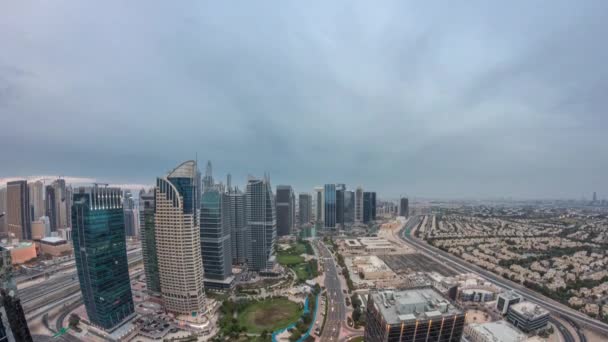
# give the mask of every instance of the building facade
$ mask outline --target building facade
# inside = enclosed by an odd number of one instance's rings
[[[346,190],[344,196],[344,220],[345,224],[350,224],[354,223],[355,211],[355,195],[354,191],[350,191]]]
[[[294,195],[292,187],[288,185],[278,185],[276,189],[276,210],[277,232],[277,236],[282,236],[291,235],[295,221],[294,212],[295,203],[294,202]]]
[[[324,229],[332,229],[336,227],[337,219],[336,188],[336,184],[326,184],[323,191],[324,225]]]
[[[231,189],[228,194],[229,204],[229,214],[231,237],[231,243],[233,264],[239,264],[241,265],[247,263],[249,252],[249,228],[247,224],[246,213],[246,195],[237,189]]]
[[[258,271],[270,269],[274,266],[276,249],[276,222],[274,198],[269,180],[265,176],[265,179],[249,179],[247,186],[246,213],[249,230],[249,253],[248,264],[250,269]]]
[[[550,315],[548,311],[536,304],[529,302],[520,302],[510,306],[506,317],[507,321],[526,333],[534,333],[544,331],[547,327]]]
[[[345,184],[337,184],[336,187],[336,224],[343,226],[345,222],[345,196],[346,188]]]
[[[400,199],[399,216],[408,217],[409,217],[409,199],[407,198],[402,198]]]
[[[42,181],[37,181],[32,183],[28,183],[28,187],[31,213],[30,211],[31,221],[38,220],[40,217],[45,216],[44,191],[44,185]]]
[[[72,235],[78,276],[83,299],[89,321],[93,324],[106,330],[112,330],[133,315],[134,311],[127,258],[123,211],[121,200],[121,190],[118,188],[100,187],[96,185],[92,187],[79,187],[73,195],[72,220],[74,224]]]
[[[362,223],[363,221],[364,200],[363,195],[364,193],[362,188],[358,186],[355,192],[355,214],[354,221],[357,223]]]
[[[7,236],[6,215],[5,216],[6,210],[6,187],[2,187],[4,188],[0,188],[0,238],[3,238]]]
[[[227,194],[214,189],[206,191],[202,194],[200,227],[201,251],[204,269],[205,284],[224,281],[232,275],[231,266],[232,260],[231,234],[229,212],[229,198]]]
[[[23,180],[9,182],[7,184],[7,201],[6,205],[7,209],[6,214],[6,219],[9,236],[22,240],[31,240],[31,218],[29,200],[29,193],[27,185],[27,181]]]
[[[300,193],[298,202],[299,210],[299,224],[302,225],[312,222],[312,196],[307,193]]]
[[[196,161],[190,160],[179,165],[165,177],[157,178],[155,198],[155,230],[158,267],[162,295],[166,309],[174,314],[196,317],[206,312],[206,304],[203,281],[204,278],[200,236],[200,210],[198,200],[197,179],[198,171]]]
[[[64,179],[56,179],[51,185],[53,189],[53,193],[55,197],[53,201],[55,205],[54,211],[55,221],[55,228],[62,228],[71,227],[71,201],[72,199],[70,194],[71,190],[67,187]]]
[[[48,218],[51,232],[57,231],[57,224],[55,194],[55,190],[52,185],[48,185],[45,189],[45,205],[46,215]]]
[[[315,187],[314,190],[315,197],[314,201],[315,207],[315,216],[314,218],[316,223],[323,223],[324,220],[323,215],[323,192],[324,188],[322,187]]]
[[[156,246],[155,225],[155,189],[153,188],[147,192],[142,190],[139,195],[139,209],[140,235],[142,250],[142,255],[144,266],[144,270],[146,277],[147,290],[151,292],[160,294],[161,292]]]

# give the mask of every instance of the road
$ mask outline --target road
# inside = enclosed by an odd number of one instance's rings
[[[346,318],[346,306],[342,286],[338,274],[334,257],[324,243],[317,241],[317,248],[319,251],[319,256],[323,262],[325,275],[325,287],[327,295],[327,315],[320,339],[322,341],[338,341],[342,325]]]
[[[411,230],[419,224],[421,219],[419,216],[413,216],[406,224],[400,235],[407,243],[415,247],[421,252],[431,258],[444,263],[457,270],[464,273],[474,273],[495,284],[506,289],[514,291],[524,297],[529,301],[541,305],[555,315],[559,317],[566,317],[578,324],[589,327],[604,334],[608,334],[608,324],[593,319],[578,311],[568,307],[538,293],[521,285],[505,279],[500,276],[488,271],[432,246],[410,234]]]

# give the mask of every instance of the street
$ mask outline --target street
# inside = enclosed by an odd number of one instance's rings
[[[342,325],[346,318],[346,305],[342,287],[339,278],[334,258],[327,247],[321,241],[317,241],[317,247],[320,254],[319,258],[323,261],[325,276],[325,288],[327,292],[327,315],[324,327],[321,333],[321,341],[338,341]]]

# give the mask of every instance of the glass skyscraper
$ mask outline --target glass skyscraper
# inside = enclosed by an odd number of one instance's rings
[[[142,254],[146,279],[147,290],[156,293],[160,293],[161,292],[156,251],[155,223],[154,219],[155,207],[155,189],[153,189],[148,192],[142,191],[140,192],[139,205],[140,224],[141,234]]]
[[[118,188],[100,187],[96,185],[92,187],[81,187],[74,191],[72,209],[72,235],[78,276],[83,299],[89,320],[93,324],[107,330],[111,330],[119,325],[134,313],[127,258],[123,210],[121,200],[121,190]]]
[[[295,222],[294,211],[295,203],[293,190],[291,186],[287,185],[278,185],[276,192],[276,209],[277,231],[277,236],[283,236],[291,234]]]
[[[335,228],[337,221],[336,184],[325,184],[323,195],[324,193],[323,200],[324,210],[323,214],[324,218],[324,228]]]
[[[246,218],[246,195],[238,189],[231,189],[230,186],[228,195],[229,199],[229,214],[231,234],[232,256],[234,264],[245,264],[249,256],[249,229]]]
[[[269,180],[266,178],[262,180],[258,179],[249,179],[247,186],[246,212],[250,238],[249,243],[249,253],[248,264],[250,269],[258,271],[266,270],[272,268],[276,260],[275,254],[276,234],[276,222],[274,196],[270,184]]]
[[[228,195],[215,189],[209,189],[202,194],[200,227],[201,249],[204,270],[205,284],[210,286],[219,285],[212,280],[224,281],[231,276],[231,269],[232,255],[230,234],[229,201]]]
[[[24,179],[18,181],[12,181],[7,183],[6,208],[7,206],[6,219],[9,236],[22,240],[31,240],[31,220],[29,200],[29,193],[27,183]]]

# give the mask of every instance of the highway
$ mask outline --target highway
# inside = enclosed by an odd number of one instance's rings
[[[344,295],[342,289],[341,283],[339,279],[334,257],[323,242],[316,240],[317,248],[319,251],[321,260],[323,261],[325,276],[325,287],[327,295],[327,316],[325,320],[325,324],[321,333],[320,341],[338,341],[342,325],[346,318],[346,307]]]
[[[515,291],[524,297],[529,301],[541,305],[557,317],[566,317],[578,324],[589,327],[604,334],[608,334],[608,324],[593,319],[578,311],[557,302],[521,285],[505,279],[500,276],[479,267],[457,257],[432,246],[408,233],[420,223],[421,218],[418,216],[413,216],[406,224],[400,235],[402,239],[429,257],[444,263],[457,270],[464,273],[474,273],[495,284],[506,289]],[[582,333],[577,330],[579,337]]]

